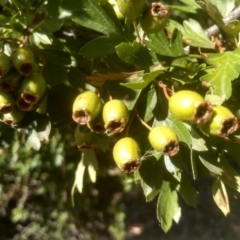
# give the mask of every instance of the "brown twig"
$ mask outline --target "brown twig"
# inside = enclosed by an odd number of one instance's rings
[[[134,109],[136,117],[137,117],[142,124],[143,125],[148,129],[151,131],[152,128],[140,117],[136,108],[136,106]]]
[[[169,100],[170,96],[169,96],[168,92],[172,92],[170,93],[174,92],[172,90],[168,88],[168,86],[161,81],[159,81],[158,84],[159,87],[161,87],[166,98]]]

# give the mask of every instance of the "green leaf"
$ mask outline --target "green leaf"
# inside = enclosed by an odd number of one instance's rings
[[[76,187],[80,194],[81,192],[82,194],[83,189],[83,185],[84,175],[86,167],[86,165],[84,165],[82,159],[83,159],[83,155],[82,154],[82,158],[79,163],[77,169],[75,173],[75,178],[74,183],[72,189],[72,196],[73,198],[73,194]]]
[[[72,122],[72,105],[75,99],[79,92],[75,89],[70,87],[63,84],[59,84],[59,85],[54,86],[49,90],[48,95],[47,107],[47,111],[49,115],[49,118],[54,128],[55,127],[62,127]]]
[[[206,168],[210,171],[219,175],[222,175],[223,171],[218,162],[217,161],[216,157],[212,156],[214,155],[208,151],[209,152],[199,152],[199,158],[200,160]]]
[[[74,183],[72,189],[72,194],[73,194],[76,186],[79,192],[80,193],[84,192],[83,191],[84,181],[84,175],[87,168],[87,170],[91,181],[94,182],[96,181],[96,174],[98,167],[95,151],[94,149],[87,149],[82,151],[81,159],[78,165],[77,169],[75,173],[75,178]]]
[[[143,161],[139,170],[139,174],[141,179],[141,184],[147,202],[151,201],[156,197],[160,190],[162,182],[163,169],[163,165],[162,161],[156,161],[156,159],[152,158]]]
[[[214,5],[214,0],[207,0],[203,1],[201,0],[197,2],[201,5],[201,6],[221,29],[226,32],[226,33],[232,37],[237,36],[237,35],[239,31],[239,24],[230,24],[230,26],[226,25],[223,20],[223,16],[221,13],[225,14],[229,12],[229,11],[233,6],[234,3],[232,1],[234,0],[229,1],[225,0],[220,2],[215,0],[215,4]],[[236,30],[235,28],[236,26]]]
[[[115,52],[115,47],[118,43],[119,42],[115,40],[117,39],[113,39],[106,36],[102,36],[92,40],[87,43],[81,48],[80,53],[84,57],[88,59],[107,55],[111,54]]]
[[[211,0],[212,4],[214,4],[218,9],[222,16],[225,17],[229,15],[234,8],[235,6],[235,0],[220,0],[222,1],[216,0]]]
[[[180,182],[181,180],[181,175],[182,177],[181,170],[181,158],[179,154],[175,155],[174,157],[170,157],[165,155],[164,157],[164,161],[166,169],[176,180]]]
[[[220,180],[221,180],[227,185],[237,191],[240,192],[240,177],[238,172],[228,163],[226,159],[222,156],[221,158],[220,156],[220,165],[223,170],[222,176],[220,176]]]
[[[53,41],[50,37],[49,34],[47,34],[39,32],[33,32],[31,36],[31,41],[37,46],[42,43],[43,44],[51,45]]]
[[[71,63],[71,58],[70,54],[66,52],[61,49],[46,48],[44,49],[38,50],[43,57],[44,57],[47,62],[47,63],[51,63],[52,65],[61,66],[61,67],[66,66],[71,66],[72,62]]]
[[[203,138],[201,138],[199,134],[192,128],[191,129],[192,145],[192,149],[198,151],[207,151],[208,149],[205,144],[205,142]]]
[[[32,148],[37,151],[39,150],[41,146],[41,142],[37,133],[34,129],[33,129],[29,137],[27,138],[26,145],[30,150]]]
[[[78,24],[87,28],[92,29],[98,32],[100,32],[108,36],[116,38],[121,41],[125,39],[121,24],[117,18],[115,13],[111,5],[107,1],[103,4],[98,0],[86,0],[82,1],[76,0],[68,0],[64,6],[64,16],[72,17],[70,18]]]
[[[180,207],[178,203],[178,196],[176,190],[172,188],[171,183],[167,181],[163,181],[160,194],[159,195],[157,205],[157,217],[164,232],[167,233],[171,227],[173,219],[179,217],[181,215],[181,211]]]
[[[164,32],[165,31],[162,31],[156,34],[149,34],[148,36],[148,40],[145,41],[146,46],[152,50],[154,52],[160,55],[172,57],[176,57],[184,55],[184,52],[182,42],[182,38],[181,33],[177,30],[175,29],[172,36],[172,39],[169,41],[167,37]]]
[[[67,76],[67,69],[63,67],[60,67],[54,64],[49,63],[47,64],[46,64],[43,70],[42,74],[45,79],[47,83],[47,84],[54,85],[59,84],[64,82],[68,79]]]
[[[210,40],[204,31],[201,26],[196,20],[190,19],[187,21],[186,19],[183,23],[184,29],[185,30],[183,33],[183,38],[188,44],[192,46],[206,48],[210,49],[214,49],[214,45]]]
[[[157,96],[155,88],[151,88],[153,89],[150,89],[147,95],[146,102],[145,112],[143,118],[144,121],[147,122],[149,121],[153,118],[154,114],[153,116],[153,111],[156,106],[157,102]]]
[[[223,103],[226,99],[221,97],[217,95],[211,94],[206,94],[205,96],[205,100],[209,102],[213,105],[222,105]]]
[[[211,72],[205,75],[200,78],[201,81],[204,82],[210,83],[211,88],[215,95],[217,95],[221,97],[221,98],[228,99],[231,95],[232,90],[231,81],[235,80],[239,75],[240,71],[240,49],[235,49],[237,50],[225,52],[223,53],[209,54],[205,57],[204,55],[205,61],[210,65],[215,67],[211,70]]]
[[[196,14],[198,9],[201,7],[196,3],[196,1],[194,0],[179,0],[182,2],[187,6],[177,5],[166,5],[167,7],[168,8],[172,10],[176,10],[189,13],[193,13]]]
[[[193,207],[195,207],[197,206],[197,202],[198,194],[196,190],[193,186],[188,177],[184,175],[186,174],[182,174],[181,179],[181,181],[177,188],[177,190],[180,194],[184,200],[187,204]]]
[[[122,43],[117,46],[116,47],[116,51],[118,56],[123,60],[128,63],[139,66],[143,68],[148,68],[153,65],[155,64],[153,63],[158,61],[157,60],[156,56],[152,53],[146,48],[141,44],[135,41],[134,41],[132,45],[127,43]]]
[[[137,78],[133,83],[132,79],[130,82],[125,83],[121,83],[121,85],[131,89],[144,89],[150,83],[160,74],[164,71],[164,68],[160,69],[153,71],[149,73],[145,73],[142,77],[143,78]]]
[[[223,213],[225,216],[230,212],[230,208],[229,203],[227,192],[225,186],[222,181],[221,181],[218,179],[216,179],[212,187],[212,192],[214,200],[217,205]]]

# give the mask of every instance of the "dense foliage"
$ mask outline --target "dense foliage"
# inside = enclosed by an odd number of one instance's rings
[[[61,223],[55,232],[48,228],[42,231],[53,232],[52,239],[57,238],[61,231],[68,213],[75,214],[73,209],[64,209],[64,203],[71,201],[82,215],[89,205],[88,198],[84,198],[75,191],[82,193],[93,183],[97,184],[103,178],[112,179],[112,189],[116,186],[117,191],[126,191],[127,187],[121,186],[125,178],[132,182],[140,183],[147,202],[157,199],[156,212],[161,227],[166,233],[171,227],[174,220],[177,224],[181,217],[180,197],[193,208],[197,206],[198,190],[194,188],[193,181],[209,174],[214,180],[212,187],[213,199],[225,216],[230,212],[228,194],[240,190],[240,180],[239,169],[240,164],[239,131],[238,125],[240,101],[240,62],[239,37],[240,27],[238,6],[239,0],[222,1],[210,0],[184,0],[169,2],[140,1],[137,7],[133,0],[128,6],[125,1],[89,0],[7,0],[0,2],[0,104],[1,122],[0,190],[2,201],[0,208],[5,209],[14,199],[14,207],[11,213],[14,222],[34,220],[43,209],[36,209],[36,214],[28,215],[33,211],[24,208],[24,203],[32,198],[47,194],[63,213],[57,221],[53,211],[51,214],[53,223]],[[110,190],[108,202],[104,197],[105,210],[118,221],[114,207],[121,209],[116,204],[113,196],[115,190]],[[108,225],[111,233],[123,231],[123,226],[114,226],[115,222]],[[59,175],[60,181],[56,183],[51,179],[51,175]],[[72,199],[69,198],[69,180],[72,185]],[[33,229],[40,228],[42,219],[38,220]],[[19,193],[8,187],[11,181]],[[123,180],[115,179],[116,175],[121,176]],[[33,234],[29,229],[25,236]],[[106,191],[103,186],[98,191]],[[95,191],[88,191],[94,196]],[[80,198],[84,203],[79,205]]]

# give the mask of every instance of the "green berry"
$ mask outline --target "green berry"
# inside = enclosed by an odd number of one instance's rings
[[[113,152],[113,157],[116,164],[121,170],[122,171],[127,173],[131,173],[135,171],[140,168],[141,162],[140,163],[141,152],[138,143],[133,139],[129,137],[125,137],[117,141],[118,142],[114,145]]]
[[[13,53],[12,58],[12,62],[14,66],[19,72],[21,74],[25,76],[28,76],[34,71],[35,67],[35,60],[34,55],[29,49],[25,48],[19,48]]]
[[[21,111],[19,108],[15,107],[13,111],[9,113],[3,114],[3,118],[2,119],[4,123],[13,127],[15,127],[22,121],[25,116],[25,112]]]
[[[210,103],[204,100],[204,98],[196,92],[188,90],[181,90],[181,91],[174,93],[169,99],[169,110],[174,117],[179,120],[192,122],[193,123],[201,124],[205,123],[210,120],[210,119],[212,115],[212,107]]]
[[[149,133],[149,140],[152,147],[156,150],[164,154],[164,155],[173,156],[177,154],[179,150],[179,143],[178,138],[176,134],[171,128],[164,126],[158,126],[153,128],[152,128],[150,132]]]
[[[116,99],[114,99],[105,103],[103,109],[103,119],[105,126],[105,128],[108,132],[115,133],[123,131],[129,119],[129,114],[128,109],[124,103],[120,100]]]
[[[200,127],[202,131],[208,134],[209,134],[221,137],[227,137],[238,129],[238,121],[236,116],[227,108],[223,106],[214,106],[213,109],[213,114],[211,119],[205,124],[201,126]]]
[[[74,136],[75,140],[77,144],[78,148],[82,149],[86,149],[93,148],[94,146],[96,134],[93,132],[92,132],[85,126],[78,125],[75,129]]]
[[[142,14],[145,9],[147,5],[146,0],[117,0],[117,4],[120,12],[123,16],[124,17],[130,19],[134,19],[138,18]]]
[[[10,57],[5,54],[6,53],[0,52],[0,78],[4,77],[9,71],[11,67],[11,64]]]
[[[153,34],[158,32],[164,29],[166,26],[168,22],[169,16],[169,12],[162,3],[152,3],[150,8],[149,8],[143,13],[141,17],[140,22],[141,27],[146,34]]]
[[[9,93],[4,91],[5,90],[0,89],[0,113],[4,113],[3,114],[12,112],[14,108],[14,100],[13,96]]]
[[[33,106],[42,98],[45,92],[47,87],[46,82],[43,76],[38,73],[34,73],[24,78],[20,88],[20,92],[19,97],[17,103],[18,107],[22,110],[27,111],[32,110]]]
[[[22,79],[22,75],[16,70],[15,69],[11,69],[8,73],[7,75],[0,79],[0,84],[3,90],[4,89],[6,91],[13,91],[17,88],[18,88],[20,84]]]
[[[88,123],[92,120],[96,118],[100,112],[102,107],[102,104],[100,99],[96,93],[90,91],[86,91],[84,92],[79,94],[74,101],[72,109],[72,117],[75,122],[81,125],[84,125]]]

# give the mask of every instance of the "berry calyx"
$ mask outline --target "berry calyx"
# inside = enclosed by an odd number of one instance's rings
[[[0,78],[4,77],[9,71],[11,66],[11,64],[10,57],[5,54],[6,53],[0,52]]]
[[[81,125],[84,125],[88,123],[92,120],[96,118],[101,110],[102,106],[101,100],[100,99],[96,93],[90,91],[86,91],[84,92],[79,94],[74,101],[72,109],[72,117],[75,122]]]
[[[21,74],[25,76],[28,76],[34,71],[35,67],[35,60],[34,55],[29,49],[25,48],[19,48],[13,53],[12,58],[12,62],[14,66],[19,72]]]
[[[88,128],[84,126],[79,125],[75,128],[74,137],[76,142],[79,149],[89,149],[94,147],[95,135],[95,133],[91,132]]]
[[[46,82],[43,76],[38,73],[34,73],[24,78],[20,88],[20,93],[17,102],[18,107],[22,110],[24,111],[28,111],[32,109],[35,104],[41,99],[45,92],[47,87]]]
[[[146,34],[151,34],[156,33],[164,29],[166,26],[168,22],[169,16],[170,16],[169,11],[163,4],[159,3],[152,3],[150,8],[149,8],[143,13],[141,17],[140,22],[141,27]]]
[[[238,128],[238,121],[236,116],[227,108],[223,106],[214,106],[213,109],[213,114],[211,119],[205,124],[201,126],[200,127],[202,131],[208,134],[209,134],[221,137],[228,137],[229,135],[234,133]]]
[[[134,172],[140,168],[141,164],[140,160],[141,154],[140,149],[138,144],[134,139],[129,137],[125,137],[117,141],[118,142],[114,145],[113,152],[113,157],[116,164],[120,169],[122,171],[126,173],[130,173]]]
[[[169,110],[174,117],[179,120],[192,122],[193,123],[201,124],[205,123],[210,120],[213,110],[212,111],[212,106],[209,102],[205,101],[203,97],[199,94],[193,91],[187,90],[182,90],[173,94],[169,99]]]
[[[105,129],[109,132],[113,133],[122,132],[124,129],[129,119],[129,114],[127,106],[120,100],[116,99],[114,99],[105,103],[103,109],[103,118],[105,126]]]
[[[123,17],[130,19],[135,19],[139,17],[143,12],[147,5],[146,0],[117,0],[117,3],[119,10]]]
[[[156,150],[164,154],[164,155],[173,156],[177,154],[179,150],[179,143],[178,138],[176,134],[171,128],[164,126],[158,126],[153,128],[152,128],[150,132],[149,133],[149,141],[152,147]]]

